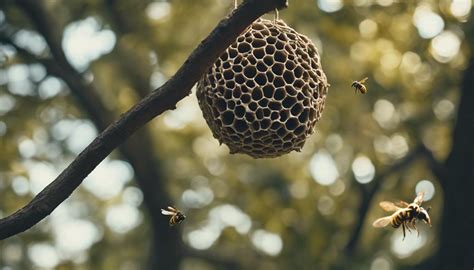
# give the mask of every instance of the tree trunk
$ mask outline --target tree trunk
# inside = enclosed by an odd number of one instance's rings
[[[457,116],[453,133],[452,149],[448,158],[445,163],[446,169],[446,178],[441,180],[445,199],[443,210],[438,252],[428,261],[420,265],[419,269],[441,270],[450,269],[474,269],[474,142],[474,58],[472,58],[465,72],[460,91],[461,93]]]

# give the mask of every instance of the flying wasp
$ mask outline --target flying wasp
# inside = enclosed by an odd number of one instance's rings
[[[403,240],[405,237],[405,228],[410,232],[411,232],[410,228],[415,229],[419,235],[419,231],[416,225],[416,221],[421,220],[430,225],[431,227],[431,220],[429,216],[428,212],[431,208],[424,209],[421,205],[423,201],[424,193],[420,191],[417,196],[412,203],[408,204],[407,202],[401,201],[399,203],[395,203],[384,201],[380,202],[380,207],[386,211],[391,211],[395,212],[392,215],[380,218],[374,221],[372,225],[377,228],[385,227],[389,224],[395,228],[402,226],[403,232]]]
[[[182,222],[186,217],[183,213],[176,208],[171,206],[168,206],[167,209],[169,210],[161,209],[161,213],[164,215],[171,216],[169,221],[169,225],[172,226],[173,226]]]
[[[365,83],[368,79],[368,77],[366,77],[359,81],[353,81],[351,86],[354,87],[355,91],[356,94],[358,90],[361,94],[366,94],[368,91],[366,85],[365,87]]]

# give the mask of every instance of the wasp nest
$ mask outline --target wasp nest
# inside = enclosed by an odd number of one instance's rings
[[[303,146],[307,137],[313,133],[315,124],[321,116],[323,110],[328,87],[327,79],[322,69],[318,52],[313,43],[305,36],[298,33],[280,20],[275,22],[263,19],[259,19],[250,26],[219,58],[198,83],[197,97],[205,119],[215,138],[229,147],[231,153],[245,153],[255,158],[276,157],[294,150],[299,151]]]

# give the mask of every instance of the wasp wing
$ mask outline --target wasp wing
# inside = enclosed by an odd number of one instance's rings
[[[376,228],[380,228],[385,227],[389,224],[392,218],[391,216],[387,216],[378,219],[373,222],[372,226]]]
[[[364,84],[368,79],[368,77],[367,77],[363,78],[363,79],[359,81],[359,83]]]
[[[424,192],[419,192],[417,196],[414,200],[414,203],[418,204],[416,205],[421,205],[423,201],[424,196]]]
[[[176,213],[174,212],[169,211],[162,209],[161,209],[161,213],[164,215],[173,215]]]
[[[403,201],[398,201],[400,202],[396,202],[395,205],[399,207],[404,208],[408,207],[409,205],[407,202]]]
[[[379,203],[379,204],[382,209],[386,211],[390,211],[394,212],[400,210],[401,208],[397,206],[392,202],[384,201],[383,201]]]

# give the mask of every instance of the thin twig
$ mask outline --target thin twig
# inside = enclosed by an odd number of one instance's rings
[[[75,159],[57,178],[42,191],[27,205],[11,215],[0,220],[0,239],[4,239],[29,229],[47,216],[73,192],[82,182],[85,177],[104,159],[117,147],[148,122],[165,111],[176,107],[176,103],[188,95],[192,87],[206,70],[217,58],[237,37],[243,31],[256,19],[262,15],[276,8],[283,8],[287,5],[286,0],[247,0],[227,18],[223,19],[204,41],[198,46],[172,78],[134,106],[117,121],[105,130],[88,146]]]

